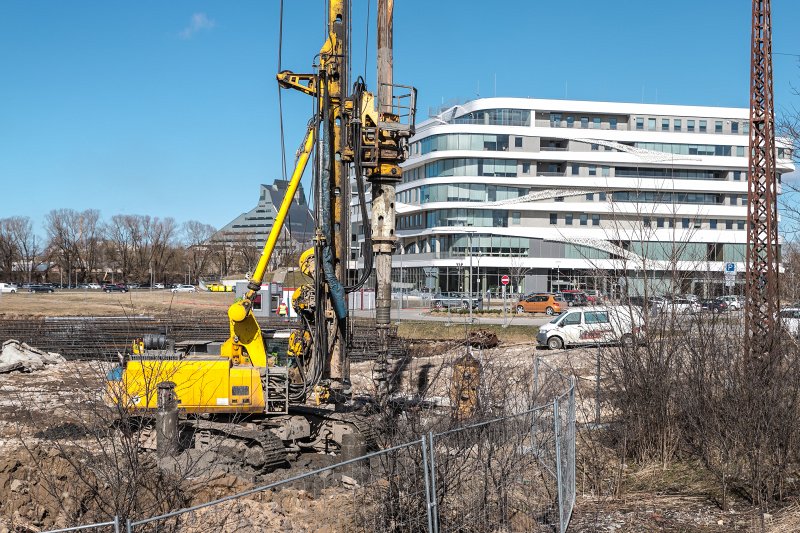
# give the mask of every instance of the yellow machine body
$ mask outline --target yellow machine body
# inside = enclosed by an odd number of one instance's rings
[[[261,377],[258,368],[251,366],[233,366],[228,358],[217,356],[198,356],[194,355],[178,359],[143,359],[133,358],[128,361],[120,382],[110,382],[112,397],[126,404],[133,410],[155,410],[157,406],[157,383],[168,381],[174,382],[179,409],[188,413],[264,413],[265,406]],[[122,387],[116,391],[112,387]]]

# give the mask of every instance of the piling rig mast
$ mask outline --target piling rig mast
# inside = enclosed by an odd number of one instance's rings
[[[394,249],[394,184],[401,179],[400,163],[408,157],[408,140],[414,132],[416,92],[412,87],[393,86],[384,64],[380,107],[361,78],[353,84],[352,93],[348,92],[350,0],[327,0],[327,37],[311,73],[279,72],[277,78],[280,87],[299,91],[315,99],[315,113],[309,122],[286,193],[244,296],[227,310],[231,334],[220,346],[218,355],[187,345],[178,350],[164,339],[148,338],[135,341],[133,352],[123,362],[119,378],[109,385],[113,397],[134,412],[152,412],[156,407],[157,384],[168,381],[175,383],[175,393],[182,412],[196,416],[191,423],[196,429],[222,433],[226,439],[244,440],[249,450],[256,443],[265,451],[258,464],[275,464],[279,438],[288,449],[307,447],[329,451],[339,445],[344,434],[371,430],[348,399],[350,370],[347,350],[348,316],[347,293],[361,288],[373,273],[373,249],[378,258],[377,287],[391,287],[391,255]],[[313,152],[315,226],[314,245],[300,255],[300,269],[313,281],[296,289],[291,302],[300,319],[300,327],[291,332],[286,363],[268,356],[263,333],[251,310],[299,183]],[[365,224],[364,268],[353,284],[348,285],[350,184],[355,179],[361,216]],[[392,1],[380,0],[381,23],[391,28]],[[367,209],[365,181],[372,184],[373,201],[371,214]],[[384,336],[383,366],[378,365],[378,373],[385,372],[386,341]],[[236,423],[247,414],[247,426]],[[391,59],[391,48],[381,53]],[[393,95],[393,87],[403,94]],[[385,319],[388,326],[388,304]]]

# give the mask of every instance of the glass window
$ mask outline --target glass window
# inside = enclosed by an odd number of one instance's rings
[[[690,223],[690,219],[688,218],[683,218],[682,221],[682,228],[689,228]]]
[[[581,215],[580,213],[580,225],[585,226],[588,224],[588,216],[586,213],[582,213]]]
[[[668,218],[668,227],[670,228],[674,228],[675,226],[675,220],[674,218],[670,218],[669,220]]]
[[[512,211],[511,218],[511,223],[516,225],[520,224],[521,218],[521,213],[517,211],[513,212]]]
[[[739,220],[741,221],[737,221],[737,229],[740,230],[744,230],[745,228],[745,224],[743,220]]]
[[[549,216],[549,220],[551,225],[556,225],[558,221],[558,215],[555,213],[550,213]]]
[[[604,177],[609,177],[610,175],[610,167],[604,166],[601,167],[602,175]]]
[[[592,217],[592,225],[594,226],[598,226],[600,223],[600,215],[598,214],[593,214]]]
[[[656,220],[656,224],[658,228],[663,228],[664,226],[665,219],[662,217],[658,217]]]
[[[609,315],[607,311],[598,311],[590,312],[588,311],[584,313],[584,320],[586,324],[605,323],[609,323]]]
[[[699,123],[699,132],[701,132],[705,133],[707,130],[707,121],[705,120],[700,120]]]
[[[709,225],[710,229],[717,229],[718,222],[717,219],[710,219],[709,221]]]
[[[568,225],[572,225],[573,223],[574,215],[570,213],[566,213],[564,219],[565,217],[565,224]]]
[[[734,171],[733,174],[733,180],[736,181],[741,181],[741,171]]]
[[[570,115],[569,114],[566,118],[567,127],[574,127],[574,117]]]
[[[615,118],[611,118],[610,117],[609,122],[610,129],[615,130],[617,129],[617,119]]]
[[[662,120],[662,131],[669,131],[670,127],[670,120],[666,118],[665,118],[663,119]]]
[[[735,121],[731,122],[731,133],[734,134],[738,134],[739,132],[739,122]]]
[[[731,230],[733,227],[733,221],[731,220],[726,220],[725,225],[727,230]]]
[[[699,229],[702,227],[702,223],[701,219],[695,219],[694,222],[694,227],[695,229]]]
[[[722,133],[723,131],[723,125],[722,121],[715,121],[715,133]]]
[[[736,149],[736,155],[739,157],[744,157],[745,155],[745,147],[743,146],[737,146]]]
[[[600,129],[601,127],[602,121],[600,117],[594,117],[592,123],[593,121],[593,128],[596,129]]]
[[[576,164],[572,164],[572,175],[576,176],[579,175],[580,171],[580,165]]]
[[[560,127],[561,123],[561,114],[555,113],[551,113],[550,116],[550,126],[553,127]]]
[[[656,127],[656,119],[654,118],[648,118],[648,130],[651,131],[655,131]]]
[[[591,143],[591,150],[593,151],[597,151],[598,149],[598,144]]]
[[[695,120],[687,120],[687,131],[690,132],[694,132],[695,130]]]
[[[597,174],[596,169],[596,165],[589,165],[588,170],[589,176],[596,176]]]
[[[745,134],[749,134],[750,129],[750,125],[748,120],[747,122],[743,122],[742,126],[744,135]]]
[[[562,326],[571,325],[579,325],[581,322],[581,318],[582,312],[572,312],[567,314],[566,314],[561,323]]]
[[[581,117],[580,122],[581,120],[581,128],[585,128],[584,129],[588,128],[588,125],[589,121],[588,117]]]
[[[557,196],[559,197],[555,197],[554,201],[557,202],[564,202],[564,197],[562,196]]]
[[[607,195],[607,193],[605,192],[600,192],[598,196],[600,201],[606,201]]]
[[[642,222],[644,227],[651,227],[651,219],[648,217],[643,217],[643,221]]]
[[[524,162],[522,165],[522,172],[528,174],[526,173],[530,173],[530,166],[531,166],[529,162]]]
[[[637,117],[636,120],[636,129],[639,130],[643,130],[644,128],[644,118],[642,117]]]
[[[594,197],[594,193],[587,193],[586,196],[586,200],[589,201],[593,201]]]
[[[681,131],[682,129],[682,123],[681,119],[674,119],[673,123],[673,127],[674,131]]]
[[[730,205],[732,205],[733,206],[738,205],[738,195],[731,195],[730,198]]]

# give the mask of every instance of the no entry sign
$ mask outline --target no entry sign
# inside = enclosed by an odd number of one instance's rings
[[[508,275],[503,275],[501,278],[501,284],[505,286],[509,284],[510,283],[510,279]]]

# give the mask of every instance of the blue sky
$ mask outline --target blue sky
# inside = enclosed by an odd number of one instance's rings
[[[39,225],[49,210],[99,208],[105,218],[121,212],[173,217],[179,222],[194,219],[219,227],[255,204],[259,184],[280,177],[280,141],[275,73],[278,65],[278,1],[75,2],[4,0],[0,4],[0,176],[0,216],[28,215]],[[507,0],[503,2],[440,0],[399,0],[395,9],[395,81],[418,87],[420,116],[443,101],[493,95],[732,106],[748,106],[750,0],[665,1],[621,0],[616,2]],[[323,0],[285,0],[283,68],[306,72],[324,37]],[[784,54],[800,54],[797,22],[800,18],[800,1],[773,0],[774,50]],[[800,87],[800,64],[794,55],[775,55],[775,96],[778,110],[800,105],[791,87]],[[310,112],[310,99],[298,93],[284,92],[287,157],[291,163]],[[366,0],[353,0],[353,76],[364,73]],[[375,9],[372,5],[366,80],[374,88]]]

